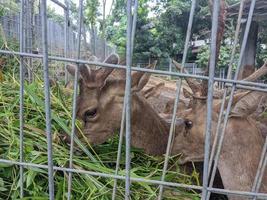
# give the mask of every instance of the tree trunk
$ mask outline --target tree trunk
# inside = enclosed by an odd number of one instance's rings
[[[242,60],[241,65],[242,66],[239,73],[238,79],[242,80],[252,74],[255,70],[256,49],[257,47],[258,30],[258,26],[259,27],[257,22],[253,21],[250,29],[248,39],[245,50],[244,55]],[[244,37],[245,27],[245,23],[243,26],[243,35]],[[243,37],[242,38],[243,40]]]

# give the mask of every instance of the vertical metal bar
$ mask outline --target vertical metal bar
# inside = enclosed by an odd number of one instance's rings
[[[31,53],[32,53],[32,44],[33,42],[32,37],[33,29],[32,31],[33,24],[32,15],[33,9],[33,5],[34,1],[29,1],[28,8],[28,26],[29,24],[28,31],[28,52]],[[32,58],[29,58],[28,61],[28,66],[29,64],[28,70],[29,68],[28,72],[29,70],[28,77],[30,83],[31,83],[33,79],[33,73]]]
[[[122,144],[124,129],[125,116],[126,100],[126,96],[125,94],[124,101],[122,115],[122,117],[120,131],[119,141],[118,150],[116,164],[115,175],[117,175],[118,174],[120,158],[121,158],[121,152]],[[134,11],[134,15],[132,24],[131,41],[131,58],[133,54],[133,47],[135,34],[136,24],[137,17],[138,5],[138,0],[135,0]],[[114,182],[112,198],[112,200],[114,200],[116,199],[117,183],[117,179],[115,179]]]
[[[69,0],[65,0],[66,9],[64,11],[65,18],[64,31],[64,57],[66,58],[68,56],[69,46],[69,27],[68,29],[69,25]],[[65,84],[67,84],[68,80],[68,73],[66,67],[66,63],[64,63],[65,75]]]
[[[171,60],[170,56],[168,56],[169,64],[169,72],[172,72],[172,58]],[[169,79],[171,79],[171,76],[169,76]]]
[[[169,132],[168,142],[167,145],[165,157],[163,170],[162,174],[161,181],[164,181],[165,179],[167,169],[168,165],[169,158],[171,147],[172,141],[174,134],[176,118],[176,114],[178,106],[180,93],[182,81],[182,79],[179,79],[177,82],[177,88],[176,93],[174,106],[172,118],[171,125]],[[189,44],[191,33],[194,15],[195,10],[196,6],[196,0],[192,0],[190,13],[188,25],[187,29],[186,40],[185,42],[183,55],[182,62],[181,72],[183,72],[184,66],[186,61]],[[160,185],[159,192],[158,200],[162,200],[163,190],[164,189],[163,185]]]
[[[126,85],[125,89],[126,109],[126,160],[125,169],[126,173],[125,184],[125,198],[126,200],[130,200],[130,164],[131,160],[130,155],[131,135],[131,60],[131,46],[132,18],[132,14],[131,10],[132,4],[132,0],[127,0],[127,36],[126,59],[126,63],[127,67],[126,72]]]
[[[244,4],[244,0],[241,0],[240,5],[239,12],[236,29],[235,32],[233,47],[231,54],[231,58],[229,64],[227,76],[227,79],[231,79],[232,75],[232,70],[237,47],[238,41],[239,31],[240,33],[241,21],[243,12]],[[216,130],[216,132],[213,143],[211,154],[210,156],[209,167],[208,171],[210,172],[212,165],[213,159],[216,149],[216,147],[218,142],[220,126],[221,126],[223,113],[225,104],[226,96],[227,96],[228,88],[225,88],[222,100],[219,116],[217,125]]]
[[[260,188],[262,180],[266,167],[267,161],[267,157],[266,153],[267,149],[267,138],[266,136],[265,141],[262,152],[260,160],[256,174],[252,189],[252,192],[258,192]],[[254,196],[253,200],[256,200],[257,198],[258,197]]]
[[[118,173],[120,165],[121,153],[123,137],[124,132],[125,120],[125,115],[126,101],[126,97],[124,97],[124,101],[123,105],[122,116],[120,128],[119,142],[118,147],[117,157],[116,164],[115,175],[118,175]],[[114,182],[112,197],[112,200],[116,200],[117,183],[117,179],[115,179]]]
[[[210,183],[209,185],[213,185],[213,183],[215,176],[219,158],[222,147],[223,142],[227,125],[228,119],[230,113],[231,107],[233,100],[234,92],[236,88],[236,84],[233,84],[232,89],[231,87],[231,92],[225,115],[223,126],[222,130],[220,134],[220,139],[219,139],[217,151],[215,156],[214,163],[211,176]],[[252,0],[251,3],[248,18],[245,30],[244,38],[243,39],[241,48],[240,52],[240,56],[238,61],[238,65],[237,69],[235,73],[234,80],[237,80],[239,71],[240,71],[242,59],[244,54],[250,28],[252,20],[254,10],[255,6],[256,0]],[[209,190],[207,197],[208,200],[210,196],[210,192]]]
[[[76,114],[77,100],[78,86],[77,81],[78,83],[79,71],[79,63],[77,63],[77,67],[75,71],[74,82],[73,104],[72,115],[72,125],[71,136],[70,153],[69,164],[69,168],[72,168],[73,166],[73,156],[74,144],[75,126]],[[83,16],[83,0],[79,0],[79,17],[78,34],[77,53],[77,59],[80,59],[80,55],[81,37],[81,31]],[[67,196],[68,200],[72,199],[71,198],[71,194],[72,178],[72,174],[73,173],[69,172],[68,183],[68,192]]]
[[[51,117],[50,96],[49,76],[48,61],[48,56],[47,25],[47,12],[46,14],[47,8],[47,2],[46,0],[42,0],[41,8],[42,26],[42,31],[43,51],[43,60],[44,72],[45,92],[45,103],[46,123],[47,144],[48,162],[48,169],[49,189],[49,199],[52,200],[54,199],[54,190],[53,169],[53,162],[52,145],[51,124]]]
[[[133,56],[134,42],[135,35],[136,29],[136,25],[138,10],[138,0],[134,0],[134,8],[133,19],[132,26],[131,45],[131,56]]]
[[[206,128],[205,135],[205,146],[204,153],[205,151],[204,158],[203,179],[203,181],[202,200],[206,199],[207,193],[209,174],[208,172],[209,160],[210,147],[211,139],[212,115],[213,101],[213,91],[214,79],[214,75],[216,64],[216,58],[217,38],[218,24],[220,8],[220,1],[218,0],[214,0],[213,3],[212,25],[211,42],[210,52],[211,52],[210,56],[209,73],[208,89],[207,108]]]
[[[23,107],[24,103],[24,61],[23,56],[20,56],[20,111],[19,115],[20,125],[20,162],[23,162],[24,160],[24,147],[23,143],[24,135],[24,116],[23,118],[24,111]],[[23,22],[24,10],[24,0],[21,0],[21,2],[20,9],[21,7],[20,14],[20,31],[19,29],[20,35],[20,52],[21,54],[24,50],[24,29],[23,31],[24,26]],[[23,173],[24,169],[22,165],[20,165],[20,198],[23,198],[24,194],[24,190],[23,185],[24,180]]]

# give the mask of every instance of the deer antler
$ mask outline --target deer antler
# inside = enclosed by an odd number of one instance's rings
[[[151,75],[151,73],[141,72],[133,72],[132,75],[132,85],[138,85],[137,88],[139,90],[145,86],[149,80],[149,79]],[[154,62],[146,67],[148,69],[155,69],[156,63],[157,65],[157,60],[154,61]]]
[[[263,76],[267,74],[267,60],[263,65],[262,67],[261,67],[252,74],[246,78],[242,80],[247,81],[252,81],[252,82],[257,80]]]
[[[267,60],[261,67],[248,77],[242,80],[246,81],[250,81],[253,82],[259,79],[267,74]],[[216,98],[222,98],[223,96],[224,91],[222,90],[216,90],[215,92]]]
[[[195,80],[191,78],[185,78],[186,81],[189,86],[194,94],[199,93],[201,90],[201,84],[199,83]],[[179,63],[174,60],[172,60],[173,63],[178,71],[181,71],[182,68],[182,67]],[[188,71],[187,70],[183,68],[183,69],[182,73],[183,72],[188,74]]]

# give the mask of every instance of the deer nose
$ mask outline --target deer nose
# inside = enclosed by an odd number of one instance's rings
[[[191,129],[193,126],[193,122],[191,120],[187,119],[184,120],[185,126],[187,129]]]

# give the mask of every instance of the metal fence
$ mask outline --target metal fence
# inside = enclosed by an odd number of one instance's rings
[[[179,71],[174,65],[172,62],[172,59],[165,57],[161,58],[156,58],[157,62],[155,69],[164,71],[177,72]],[[204,73],[204,69],[199,67],[198,66],[196,63],[185,63],[185,68],[189,74],[198,75],[203,75]],[[147,59],[143,60],[140,59],[140,60],[134,62],[135,66],[140,67],[145,67],[149,65],[149,61]],[[222,75],[222,73],[221,70],[218,77],[223,78]]]
[[[250,11],[247,20],[246,28],[241,48],[238,66],[234,79],[229,79],[230,75],[226,79],[218,78],[214,78],[214,74],[216,55],[216,34],[218,26],[218,15],[220,7],[220,0],[214,0],[213,7],[210,63],[209,70],[209,76],[203,76],[186,74],[182,73],[131,67],[132,52],[131,49],[133,45],[131,38],[134,34],[132,31],[136,21],[132,20],[132,0],[127,0],[127,17],[128,21],[127,28],[127,57],[126,66],[92,62],[80,59],[82,18],[83,8],[83,0],[79,1],[79,18],[77,47],[77,53],[76,58],[71,58],[67,57],[68,53],[66,48],[65,50],[64,57],[50,56],[48,48],[49,44],[48,36],[47,1],[41,0],[42,38],[42,55],[38,55],[24,52],[24,44],[25,36],[23,33],[23,26],[20,26],[20,52],[14,52],[1,49],[0,53],[20,56],[20,157],[19,161],[0,159],[0,163],[6,163],[20,165],[20,185],[21,197],[23,197],[24,186],[23,181],[23,172],[24,168],[40,168],[48,170],[49,184],[49,196],[50,200],[54,199],[54,183],[53,176],[55,170],[65,172],[69,174],[68,185],[68,199],[71,198],[72,173],[80,173],[125,181],[125,199],[130,199],[132,181],[144,182],[159,185],[160,189],[158,195],[158,199],[162,199],[163,190],[165,186],[202,190],[202,200],[209,199],[210,193],[214,193],[225,194],[229,196],[239,196],[241,199],[247,197],[254,199],[267,199],[267,194],[259,191],[267,161],[266,148],[267,150],[267,139],[265,142],[253,187],[250,191],[237,191],[226,189],[213,188],[212,184],[218,163],[231,106],[233,99],[234,91],[238,88],[257,91],[267,92],[267,85],[263,84],[237,80],[237,75],[240,68],[247,40],[256,0],[251,1]],[[126,70],[126,78],[125,97],[122,118],[122,124],[125,124],[126,155],[125,168],[126,175],[110,174],[74,169],[72,164],[73,148],[73,139],[75,131],[76,106],[78,71],[75,72],[75,80],[72,122],[71,147],[69,163],[69,167],[63,167],[53,166],[52,145],[51,122],[50,91],[49,85],[48,60],[55,60],[65,62],[70,62],[80,64],[89,64],[98,65],[107,68],[117,68]],[[160,181],[153,180],[146,178],[134,178],[130,176],[131,166],[130,150],[131,138],[131,71],[149,72],[153,74],[170,75],[178,78],[176,96],[170,130],[168,143],[165,156],[164,167],[162,177]],[[205,133],[205,149],[203,186],[189,185],[165,181],[165,177],[168,165],[171,143],[173,137],[174,127],[176,120],[176,110],[177,110],[182,79],[186,77],[205,80],[209,82],[207,105],[206,130]],[[35,58],[42,59],[45,85],[45,99],[46,121],[46,127],[48,151],[48,165],[42,165],[24,162],[23,143],[24,132],[23,117],[24,80],[23,67],[25,58]],[[212,148],[212,154],[210,151],[211,141],[211,137],[213,94],[213,86],[215,81],[228,84],[228,87],[224,89],[224,93],[222,106],[218,124],[224,124],[220,133],[217,148]],[[182,66],[185,65],[190,38],[194,14],[196,6],[196,0],[192,0],[192,5],[188,24],[187,35],[183,55]],[[20,19],[20,24],[23,24],[24,0],[22,0]],[[226,94],[229,89],[231,91],[228,104],[226,102]],[[223,117],[224,104],[228,105]],[[114,189],[113,199],[116,199],[116,189]],[[213,159],[215,161],[211,169],[211,163]],[[66,5],[59,4],[66,9]],[[233,48],[234,55],[236,48]],[[230,68],[233,61],[231,59]],[[240,24],[241,17],[238,23]],[[120,137],[120,142],[123,137]]]
[[[60,5],[55,4],[58,8],[64,10],[64,16],[61,18],[65,18],[65,22],[61,23],[57,21],[53,17],[47,18],[47,28],[48,54],[52,56],[66,56],[65,53],[67,52],[69,58],[73,58],[77,55],[78,35],[78,28],[70,19],[70,9],[67,1],[63,9]],[[40,9],[33,8],[35,1],[30,1],[25,1],[24,9],[25,13],[23,14],[24,18],[23,22],[24,28],[23,28],[25,36],[24,45],[24,52],[31,53],[42,53],[42,28],[41,15],[39,12]],[[89,32],[87,27],[83,24],[82,27],[81,48],[80,50],[81,54],[81,58],[85,59],[89,59],[93,55],[102,60],[106,57],[105,56],[115,51],[115,47],[110,46],[102,37],[96,34],[92,35]],[[13,8],[5,12],[3,16],[0,16],[0,22],[2,26],[3,33],[8,40],[8,44],[13,42],[19,41],[20,33],[20,9]],[[32,67],[32,58],[28,58],[26,62],[27,62],[31,69]],[[4,6],[8,4],[8,1],[4,0],[5,1],[0,1],[0,5]],[[106,52],[102,51],[104,44],[106,47]],[[91,41],[92,37],[94,41],[92,45]],[[61,3],[58,4],[62,5]]]
[[[49,55],[64,56],[65,34],[68,38],[67,42],[69,57],[74,58],[76,54],[78,37],[77,27],[70,20],[67,25],[67,30],[65,30],[64,24],[56,21],[52,18],[47,19],[48,29],[48,43]],[[42,46],[41,15],[38,13],[30,17],[32,6],[29,0],[25,4],[26,13],[24,22],[25,26],[25,50],[28,52],[36,51],[37,50],[42,51],[41,44]],[[4,31],[6,37],[13,40],[19,40],[19,32],[20,20],[19,11],[13,10],[9,11],[0,17],[0,22]],[[105,56],[101,50],[103,47],[105,41],[99,35],[91,36],[85,26],[83,26],[83,32],[82,43],[83,43],[81,51],[85,57],[86,51],[95,52],[95,56],[103,59]],[[107,49],[106,55],[112,52],[114,52],[114,48],[107,44],[106,43]],[[96,42],[95,48],[88,40],[89,36],[94,38]],[[2,2],[0,2],[3,6],[6,5]],[[88,37],[85,40],[84,36]]]

